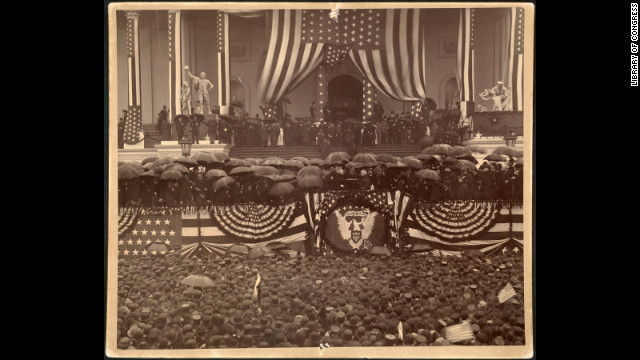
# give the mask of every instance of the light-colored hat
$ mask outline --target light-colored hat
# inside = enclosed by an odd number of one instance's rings
[[[499,85],[503,85],[503,82],[501,81],[497,81],[498,86]]]

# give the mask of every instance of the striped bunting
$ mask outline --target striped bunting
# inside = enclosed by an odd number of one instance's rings
[[[524,44],[524,8],[510,8],[508,15],[510,25],[509,34],[509,38],[507,56],[508,67],[506,68],[507,72],[504,85],[511,90],[511,107],[502,110],[523,111],[523,84]]]
[[[425,42],[423,10],[419,9],[386,9],[380,17],[379,24],[375,23],[376,46],[366,46],[356,43],[349,54],[353,62],[360,71],[379,91],[396,100],[405,101],[415,101],[426,97],[425,83],[426,85],[425,67],[426,49]]]
[[[445,328],[445,335],[447,340],[452,343],[475,339],[471,325],[469,321],[465,321],[465,322]]]
[[[477,206],[472,202],[448,202],[429,207],[416,206],[412,212],[411,217],[422,231],[440,238],[452,240],[462,240],[482,233],[491,227],[496,219],[496,215],[495,202],[488,203],[487,206]]]
[[[323,61],[323,43],[303,43],[301,39],[302,17],[302,10],[272,10],[270,14],[271,32],[265,64],[258,83],[258,96],[262,104],[276,103],[286,94],[294,89],[304,81]]]
[[[458,84],[460,91],[460,102],[474,101],[474,81],[473,83],[474,71],[474,9],[460,9],[460,17],[458,38],[457,65],[456,72]]]
[[[129,231],[135,226],[140,215],[140,211],[123,212],[119,215],[118,228],[118,235],[121,236],[125,234]]]
[[[515,289],[513,287],[510,283],[506,283],[508,284],[498,293],[498,297],[499,303],[503,303],[507,301],[511,298],[516,295]]]

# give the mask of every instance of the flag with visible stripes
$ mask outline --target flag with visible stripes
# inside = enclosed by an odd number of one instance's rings
[[[170,100],[168,108],[169,118],[172,119],[178,114],[182,114],[181,93],[181,76],[182,72],[181,59],[181,13],[178,11],[169,11],[168,22],[168,36],[169,58],[169,70],[170,74],[169,78]]]
[[[124,128],[124,143],[131,145],[136,144],[141,141],[140,136],[140,131],[142,123],[141,109],[141,105],[130,105],[125,119]]]
[[[458,38],[457,61],[456,73],[461,102],[474,101],[474,9],[460,9],[460,16]]]
[[[138,33],[138,14],[134,13],[129,13],[127,20],[127,39],[128,73],[130,78],[129,81],[129,106],[141,105],[140,88],[140,74],[138,73],[139,65],[139,49],[138,38],[134,35]]]
[[[120,236],[124,234],[129,232],[137,223],[138,218],[140,214],[140,210],[135,210],[137,211],[132,211],[124,212],[119,215],[118,224],[118,235]]]
[[[221,107],[225,107],[229,105],[230,99],[230,87],[229,64],[229,60],[228,17],[228,13],[221,11],[217,11],[217,41],[218,71],[218,81],[219,85],[218,96],[218,102]]]
[[[503,303],[507,301],[516,295],[515,289],[513,287],[510,283],[506,283],[508,284],[498,293],[498,299],[499,303]]]
[[[181,248],[181,231],[182,223],[180,214],[162,215],[164,214],[122,214],[119,219],[123,224],[132,223],[118,235],[118,256],[143,256],[162,255],[172,252]]]
[[[450,326],[445,328],[445,336],[448,341],[452,343],[475,339],[471,325],[469,321],[464,321],[463,323]]]
[[[340,17],[343,32],[342,37],[343,44],[353,43],[353,47],[349,54],[351,59],[364,76],[372,82],[376,89],[395,100],[404,101],[414,101],[426,98],[425,60],[426,56],[424,17],[424,9],[378,9],[374,10],[344,10],[344,17]]]
[[[377,99],[377,94],[375,89],[370,81],[366,79],[363,79],[363,121],[369,121],[373,119],[374,113],[374,107],[376,103]]]
[[[258,84],[258,95],[262,104],[268,104],[275,103],[303,82],[323,61],[324,43],[310,42],[312,37],[302,39],[303,23],[311,22],[303,13],[307,10],[272,10],[268,15],[270,23],[270,38],[264,66]]]
[[[508,17],[510,22],[509,40],[507,54],[507,73],[505,77],[504,85],[510,90],[511,96],[511,109],[506,110],[523,111],[523,86],[524,50],[524,8],[510,8]]]
[[[252,298],[257,301],[258,305],[259,308],[261,304],[261,277],[259,273],[258,273],[255,285],[254,286],[253,296]]]

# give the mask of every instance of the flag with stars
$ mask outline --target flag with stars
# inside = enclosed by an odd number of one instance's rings
[[[141,106],[140,105],[128,106],[128,112],[125,119],[124,130],[124,142],[131,145],[136,144],[140,141],[139,133],[142,125]]]
[[[118,236],[118,256],[144,256],[163,255],[180,249],[182,245],[181,234],[182,229],[181,214],[177,213],[171,215],[155,214],[142,214],[137,217],[136,223]]]
[[[219,67],[218,68],[218,79],[219,85],[218,98],[220,106],[228,106],[230,101],[229,55],[228,24],[228,13],[221,11],[217,11],[217,54]]]
[[[423,118],[423,106],[422,101],[416,101],[412,103],[411,108],[411,116],[412,120],[422,120]]]
[[[328,72],[326,66],[321,65],[316,72],[315,77],[315,96],[316,110],[313,115],[316,117],[315,121],[325,121],[328,115],[325,112],[325,107],[328,102]]]
[[[523,111],[523,90],[524,40],[524,8],[509,8],[510,29],[507,56],[507,63],[508,61],[507,73],[504,80],[504,86],[511,90],[512,111]]]
[[[372,84],[366,77],[363,81],[363,121],[371,121],[375,113],[374,109],[377,99],[377,94],[375,89]]]
[[[333,68],[333,67],[340,66],[344,61],[350,49],[350,46],[344,46],[329,44],[327,43],[324,58],[324,63]]]
[[[458,36],[457,62],[456,71],[458,86],[460,93],[460,102],[474,101],[474,18],[475,16],[474,9],[460,9],[460,16]]]
[[[340,17],[341,39],[343,45],[354,44],[349,55],[356,66],[367,79],[372,82],[376,89],[395,100],[404,101],[415,101],[426,97],[425,82],[425,60],[426,56],[424,16],[424,9],[363,9],[359,10],[344,10]]]

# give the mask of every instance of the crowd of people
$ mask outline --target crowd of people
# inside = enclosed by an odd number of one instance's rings
[[[455,345],[523,345],[525,341],[523,259],[521,254],[499,253],[489,256],[440,257],[430,254],[395,255],[391,256],[364,255],[305,257],[262,257],[251,260],[244,257],[216,256],[189,259],[176,256],[160,256],[118,259],[118,280],[117,341],[119,349],[179,349],[315,347],[394,346],[434,346],[450,344],[446,328],[464,322],[470,325],[474,336]],[[191,287],[181,282],[193,274],[209,277],[209,285]],[[516,295],[501,304],[497,296],[507,283],[513,285]],[[258,293],[254,291],[258,274],[261,279]]]
[[[147,170],[119,177],[119,206],[171,206],[221,204],[256,202],[274,204],[291,201],[305,192],[332,190],[400,190],[426,201],[457,200],[506,200],[522,202],[523,192],[523,162],[511,160],[504,162],[485,161],[479,166],[474,166],[468,160],[419,154],[420,159],[411,156],[401,159],[387,155],[365,155],[371,159],[376,158],[381,160],[365,164],[348,160],[349,156],[344,153],[339,153],[346,160],[330,162],[325,159],[312,159],[314,163],[303,158],[286,161],[278,158],[256,159],[229,159],[203,164],[189,158],[153,160],[144,164],[137,163],[138,168]],[[283,187],[282,191],[271,192],[275,185],[283,183],[291,184]],[[163,176],[172,169],[174,177]],[[122,166],[132,165],[124,162]]]

